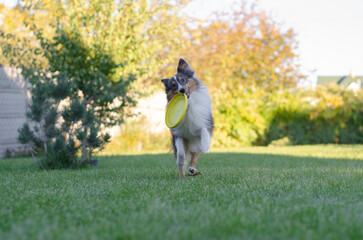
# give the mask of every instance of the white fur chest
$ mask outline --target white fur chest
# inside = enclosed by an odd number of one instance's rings
[[[176,127],[172,129],[173,134],[179,137],[183,138],[187,140],[192,140],[196,138],[200,138],[202,128],[207,128],[208,124],[211,114],[211,100],[208,93],[207,89],[202,85],[197,91],[193,92],[188,100],[188,108],[184,118],[180,124]]]

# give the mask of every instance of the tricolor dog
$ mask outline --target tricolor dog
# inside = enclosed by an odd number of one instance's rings
[[[177,74],[170,78],[162,79],[163,84],[164,84],[168,102],[177,94],[186,94],[188,98],[188,104],[186,113],[181,123],[175,127],[171,129],[173,150],[177,165],[179,167],[180,177],[182,179],[185,175],[185,167],[188,160],[190,159],[190,165],[188,169],[188,175],[193,176],[201,174],[195,167],[199,153],[205,153],[210,149],[212,133],[214,127],[212,114],[211,99],[206,86],[194,76],[195,72],[184,59],[180,59],[177,68]]]

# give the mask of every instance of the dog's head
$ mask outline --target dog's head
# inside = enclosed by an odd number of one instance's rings
[[[177,69],[177,74],[170,78],[165,78],[160,81],[164,83],[166,93],[167,95],[168,101],[177,94],[186,94],[188,99],[193,92],[193,91],[197,90],[198,81],[194,78],[194,74],[195,72],[184,59],[179,59],[179,61]]]

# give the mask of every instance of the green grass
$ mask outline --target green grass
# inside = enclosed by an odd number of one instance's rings
[[[100,167],[77,170],[42,171],[37,169],[32,159],[8,159],[0,160],[0,239],[363,239],[363,145],[349,146],[313,146],[282,147],[270,148],[248,148],[224,152],[217,151],[203,156],[197,166],[203,175],[179,180],[177,170],[170,154],[115,156],[100,157]]]

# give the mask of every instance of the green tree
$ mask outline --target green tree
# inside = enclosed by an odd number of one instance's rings
[[[122,64],[117,64],[105,50],[99,48],[86,46],[80,35],[75,32],[67,32],[62,29],[57,29],[52,40],[43,37],[41,30],[35,32],[40,47],[30,49],[36,55],[40,55],[48,60],[47,68],[39,68],[35,65],[23,65],[19,57],[26,49],[22,47],[15,48],[9,44],[2,44],[5,55],[11,59],[12,64],[21,67],[22,75],[31,83],[31,101],[27,115],[32,124],[25,124],[19,131],[19,142],[30,145],[32,153],[38,154],[39,150],[45,153],[38,160],[39,165],[44,168],[52,168],[75,167],[90,162],[109,140],[110,136],[106,133],[105,128],[121,123],[127,114],[124,110],[135,103],[128,93],[128,87],[134,79],[133,75],[125,76],[113,82],[116,69],[123,68]],[[79,150],[81,151],[81,158],[76,157]]]

